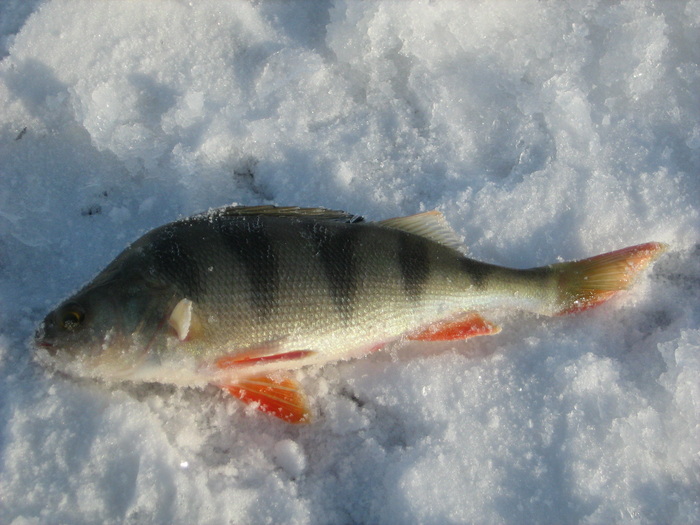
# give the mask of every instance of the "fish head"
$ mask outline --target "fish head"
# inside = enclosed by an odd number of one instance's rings
[[[145,360],[167,328],[165,320],[172,302],[173,293],[167,284],[144,274],[132,264],[130,268],[109,268],[79,292],[62,303],[47,315],[35,333],[36,358],[42,364],[74,376],[87,376],[108,379],[124,379]]]

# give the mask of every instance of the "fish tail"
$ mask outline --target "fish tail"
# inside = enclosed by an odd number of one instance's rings
[[[558,303],[553,315],[562,315],[575,313],[595,307],[613,297],[618,292],[626,289],[633,283],[635,276],[649,265],[667,249],[667,245],[655,242],[649,242],[578,261],[560,263],[549,266],[557,274],[558,291]]]

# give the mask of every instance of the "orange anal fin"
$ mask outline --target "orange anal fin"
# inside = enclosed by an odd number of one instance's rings
[[[408,339],[424,341],[444,341],[461,340],[476,336],[487,335],[491,335],[501,332],[500,327],[486,320],[478,314],[471,313],[464,317],[459,319],[453,319],[436,323],[421,331],[408,336]]]
[[[305,395],[301,392],[299,384],[292,378],[275,379],[265,376],[247,378],[239,381],[235,384],[222,387],[235,397],[246,403],[257,403],[257,409],[265,413],[279,418],[287,422],[297,424],[310,422],[311,416],[307,404]]]
[[[559,315],[575,313],[589,309],[599,305],[613,297],[616,293],[629,287],[634,280],[637,274],[643,270],[666,250],[667,246],[661,243],[652,242],[626,248],[578,261],[555,264],[551,266],[559,275],[561,309],[555,313]]]
[[[250,366],[258,364],[262,364],[281,361],[291,361],[305,358],[317,353],[310,350],[300,350],[298,351],[292,351],[278,354],[264,355],[261,356],[249,353],[232,356],[225,356],[217,359],[215,363],[217,367],[223,369],[244,366]]]

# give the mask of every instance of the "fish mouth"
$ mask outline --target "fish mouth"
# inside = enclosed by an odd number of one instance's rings
[[[51,342],[42,339],[38,339],[34,341],[35,346],[39,348],[45,349],[51,356],[55,356],[57,352],[57,347]]]
[[[56,350],[54,345],[49,339],[47,331],[47,327],[50,323],[45,319],[39,326],[35,332],[33,340],[35,346],[39,348],[45,348],[52,355],[56,354]]]

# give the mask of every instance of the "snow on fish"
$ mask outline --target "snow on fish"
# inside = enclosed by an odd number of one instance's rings
[[[630,285],[635,275],[667,249],[663,244],[651,242],[582,260],[528,269],[511,269],[466,258],[458,238],[438,211],[368,223],[358,216],[319,208],[231,206],[190,217],[154,229],[128,247],[90,283],[47,315],[35,337],[37,360],[69,374],[113,381],[161,382],[185,386],[216,385],[269,414],[294,423],[310,421],[310,413],[305,396],[289,372],[300,367],[363,356],[397,340],[446,341],[498,333],[501,329],[481,315],[494,309],[517,309],[548,315],[573,313],[598,305]]]

